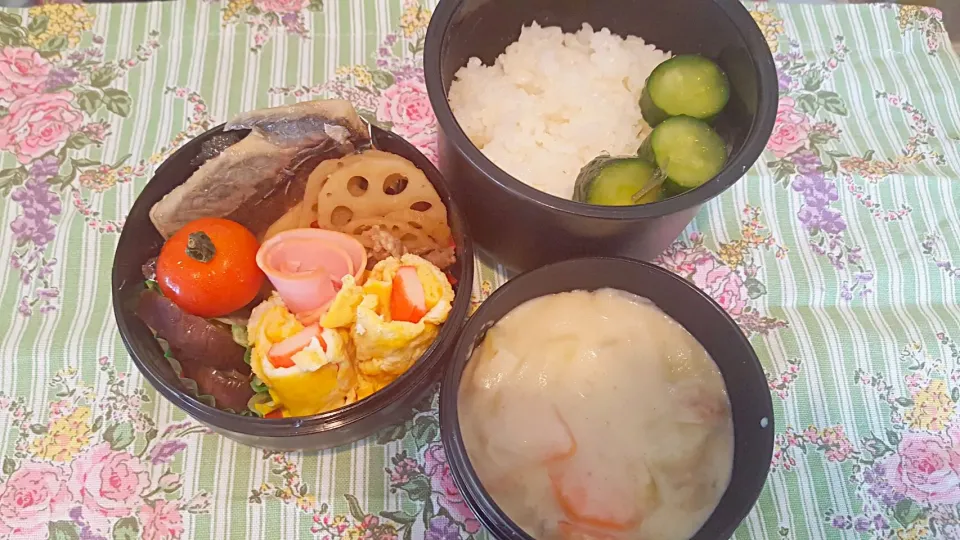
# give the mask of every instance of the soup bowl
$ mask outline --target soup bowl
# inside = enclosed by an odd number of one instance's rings
[[[474,270],[474,256],[472,242],[461,214],[443,177],[427,158],[413,146],[396,134],[372,126],[371,134],[374,147],[405,157],[425,173],[447,208],[448,220],[456,247],[457,263],[448,270],[457,279],[457,292],[448,319],[431,345],[409,370],[383,389],[358,402],[314,416],[274,419],[245,416],[221,410],[201,401],[189,393],[165,356],[163,350],[151,331],[135,313],[134,302],[145,286],[141,266],[158,253],[164,241],[149,218],[150,208],[173,189],[183,183],[199,168],[204,144],[222,133],[223,126],[217,126],[187,143],[163,163],[137,198],[126,221],[116,251],[112,273],[112,291],[115,316],[121,337],[134,363],[147,381],[164,397],[190,416],[218,433],[247,445],[276,450],[314,450],[335,447],[358,440],[405,419],[413,406],[432,392],[452,351],[459,330],[468,313]]]
[[[615,288],[647,298],[691,333],[712,357],[721,372],[730,401],[734,432],[733,468],[730,482],[718,505],[692,540],[713,540],[729,537],[753,507],[765,483],[773,451],[774,425],[771,397],[762,367],[750,343],[730,316],[704,292],[672,273],[649,263],[619,258],[582,258],[548,265],[514,278],[495,291],[480,307],[465,326],[441,384],[440,403],[441,437],[454,480],[466,502],[494,537],[503,540],[532,540],[496,503],[479,479],[466,451],[458,411],[461,380],[474,350],[482,341],[490,328],[520,304],[538,297],[567,291]],[[615,426],[617,419],[607,418],[608,423]]]
[[[739,0],[608,0],[591,2],[580,0],[444,0],[435,10],[426,36],[424,62],[426,84],[439,127],[439,169],[449,178],[459,199],[471,203],[463,207],[477,244],[506,266],[520,272],[567,258],[596,255],[620,255],[650,261],[669,245],[691,221],[701,205],[723,192],[740,179],[763,151],[774,126],[778,102],[778,80],[770,50],[759,28]],[[518,180],[495,165],[472,143],[458,123],[448,102],[448,91],[457,71],[473,56],[490,66],[508,45],[519,39],[521,27],[536,22],[543,26],[559,26],[566,32],[575,32],[586,22],[596,29],[605,28],[621,36],[633,35],[674,54],[698,53],[715,60],[728,75],[731,87],[730,102],[713,124],[728,145],[729,159],[720,174],[696,189],[652,204],[618,207],[589,205],[549,195]]]

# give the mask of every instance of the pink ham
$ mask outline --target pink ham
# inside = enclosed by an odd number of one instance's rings
[[[359,282],[366,267],[367,259],[365,248],[354,238],[342,233],[321,229],[303,228],[281,232],[263,243],[257,254],[257,263],[277,290],[287,307],[296,315],[307,314],[312,319],[317,321],[322,314],[317,312],[329,306],[342,284],[342,276],[351,275]]]
[[[317,323],[325,315],[333,301],[332,299],[317,309],[296,314],[301,323],[305,325],[311,325]]]

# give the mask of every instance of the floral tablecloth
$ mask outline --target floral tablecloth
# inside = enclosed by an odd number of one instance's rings
[[[319,96],[343,96],[357,104],[364,116],[400,133],[434,157],[436,124],[426,98],[420,62],[431,7],[408,0],[183,0],[133,5],[52,5],[0,13],[0,313],[0,537],[69,539],[194,538],[454,539],[486,537],[454,489],[438,435],[435,402],[424,403],[409,420],[356,445],[316,454],[274,453],[238,446],[189,420],[142,381],[121,344],[110,309],[110,268],[122,220],[156,165],[186,140],[237,112]],[[776,56],[782,97],[770,148],[742,182],[704,208],[694,223],[658,261],[711,293],[740,322],[762,359],[776,407],[776,446],[768,482],[757,506],[736,534],[736,538],[960,538],[960,121],[960,62],[947,43],[938,11],[911,7],[811,7],[758,4],[749,6]],[[477,304],[505,279],[494,263],[482,260],[473,296]]]

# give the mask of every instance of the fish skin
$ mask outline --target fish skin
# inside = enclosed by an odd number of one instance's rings
[[[366,124],[362,121],[351,103],[345,100],[313,100],[282,106],[256,110],[240,114],[225,125],[225,131],[241,129],[250,129],[277,146],[284,147],[294,146],[300,148],[313,145],[330,138],[343,145],[349,139],[357,143],[369,138]]]
[[[173,190],[151,208],[150,217],[156,229],[167,239],[189,222],[204,217],[217,217],[231,219],[247,227],[258,239],[262,238],[269,226],[303,198],[309,173],[323,160],[340,157],[370,143],[367,127],[349,102],[341,100],[318,100],[248,112],[240,115],[226,125],[225,130],[252,130],[244,138],[205,162],[186,182]]]
[[[235,145],[243,139],[245,135],[236,131],[219,133],[202,142],[200,151],[191,162],[192,166],[199,167],[208,161],[218,156],[231,146]]]

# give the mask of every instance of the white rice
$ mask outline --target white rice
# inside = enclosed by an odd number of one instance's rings
[[[563,33],[560,27],[542,27],[535,23],[522,29],[519,40],[507,47],[492,66],[484,66],[478,58],[472,58],[457,73],[449,93],[450,105],[460,125],[473,142],[491,161],[516,178],[542,191],[567,199],[572,197],[575,180],[580,169],[600,153],[633,155],[649,130],[641,115],[639,100],[646,79],[654,68],[671,56],[634,36],[623,38],[604,28],[596,33],[587,23],[576,33]]]

